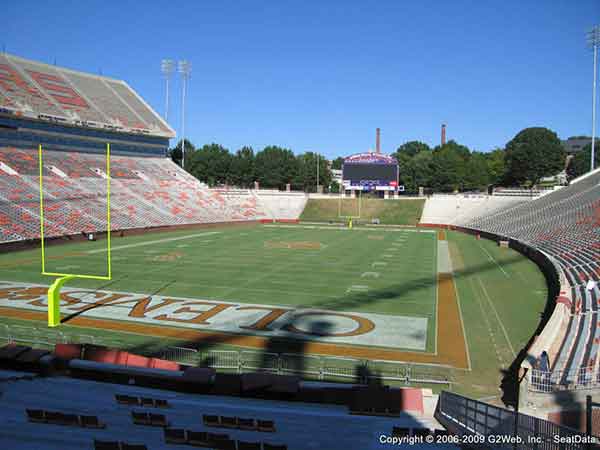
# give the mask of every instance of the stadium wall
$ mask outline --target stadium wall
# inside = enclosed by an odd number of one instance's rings
[[[263,220],[251,220],[247,221],[240,221],[218,222],[162,226],[158,226],[142,228],[135,228],[119,230],[112,230],[111,238],[114,239],[121,237],[169,231],[190,230],[213,228],[234,227],[255,226],[259,224],[264,223]],[[39,247],[40,238],[0,243],[0,253],[8,253],[23,250],[28,250]],[[45,237],[45,246],[59,245],[88,240],[88,235],[83,233],[74,234],[52,237]],[[103,238],[107,235],[106,231],[93,232],[97,238]],[[285,222],[280,220],[272,221],[272,220],[267,223],[280,222]]]

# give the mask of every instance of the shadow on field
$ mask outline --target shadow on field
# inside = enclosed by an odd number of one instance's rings
[[[399,296],[407,294],[411,292],[430,287],[437,283],[437,279],[435,275],[424,277],[406,282],[393,285],[386,288],[367,292],[353,294],[322,302],[317,305],[304,306],[307,307],[335,310],[346,310],[351,311],[355,306],[364,307],[365,305],[372,304],[391,299],[395,299]],[[458,279],[472,275],[479,274],[494,270],[497,270],[497,263],[490,261],[485,263],[476,265],[471,267],[455,271],[454,278]],[[514,256],[502,262],[502,266],[508,266],[516,263],[522,261],[522,256]]]
[[[97,303],[93,302],[95,303],[80,308],[71,314],[61,319],[61,323],[64,324],[72,320],[86,312],[91,310],[100,308],[105,305],[101,303]],[[160,287],[154,291],[149,293],[150,296],[157,295],[163,290],[176,282],[176,280],[172,280],[167,282]],[[124,280],[123,278],[119,279],[120,280],[115,279],[95,289],[97,291],[105,289],[115,282]],[[110,305],[113,307],[116,305]]]
[[[301,338],[307,335],[326,336],[333,325],[325,321],[311,324],[311,328],[302,332],[296,332],[303,327],[295,323],[293,318],[279,329],[276,336],[267,337],[267,342],[259,358],[261,367],[272,367],[273,354],[296,354],[295,358],[289,358],[289,367],[285,368],[288,373],[300,373],[306,370],[306,347],[310,340]],[[352,311],[359,307],[364,311],[371,305],[394,300],[399,296],[435,285],[438,277],[431,275],[373,291],[353,293],[324,301],[315,305],[298,306],[298,308],[322,309],[338,311]],[[240,336],[236,334],[214,334],[208,333],[200,339],[178,342],[177,347],[190,348],[202,352],[217,348],[222,345],[230,345]],[[518,381],[516,375],[523,359],[528,355],[523,349],[509,368],[501,368],[503,378],[501,387],[504,392],[502,399],[507,404],[515,404]],[[497,264],[494,260],[468,267],[454,272],[455,279],[498,270]],[[128,349],[128,351],[149,356],[160,357],[162,351],[155,340]],[[377,374],[365,373],[365,367],[357,366],[354,371],[354,380],[375,380],[375,384],[379,384]],[[522,261],[522,255],[516,255],[501,262],[504,267]],[[75,313],[62,320],[65,322],[93,308],[101,308],[102,306],[91,306]],[[174,281],[171,281],[151,294],[158,294]],[[209,358],[201,363],[205,365],[215,365],[215,361]],[[122,308],[130,308],[126,304]],[[261,332],[256,332],[257,337]]]

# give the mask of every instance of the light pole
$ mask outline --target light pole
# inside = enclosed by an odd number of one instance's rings
[[[316,192],[318,195],[319,191],[319,155],[320,154],[316,153],[316,162],[317,160],[316,169]]]
[[[183,169],[185,166],[185,98],[186,94],[187,82],[190,76],[191,72],[191,64],[185,60],[181,60],[178,64],[178,70],[182,77],[182,120],[181,124],[182,132],[181,142],[182,160],[181,165]]]
[[[161,71],[165,79],[166,86],[165,99],[165,121],[168,121],[169,107],[169,84],[171,76],[174,70],[174,64],[173,60],[169,59],[163,59],[161,62]]]
[[[598,46],[600,43],[600,26],[596,26],[590,30],[587,35],[587,39],[588,45],[593,49],[593,92],[592,115],[592,130],[591,153],[591,161],[590,166],[593,171],[595,167],[595,140],[596,118],[596,90],[597,68],[597,54]]]

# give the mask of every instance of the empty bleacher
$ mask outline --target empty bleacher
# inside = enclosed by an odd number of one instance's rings
[[[28,78],[26,74],[21,71],[10,62],[5,54],[0,54],[0,88],[3,95],[10,100],[11,104],[15,107],[33,113],[33,111],[50,116],[66,118],[68,115],[36,86]]]
[[[149,367],[122,368],[105,361],[110,349],[91,348],[94,358],[105,362],[84,361],[78,358],[89,351],[73,344],[60,344],[53,353],[16,345],[0,347],[0,407],[3,419],[0,423],[0,448],[19,450],[33,448],[37,450],[56,449],[182,449],[196,447],[212,449],[253,450],[355,449],[360,450],[390,448],[380,440],[380,435],[399,436],[400,432],[427,435],[440,427],[432,416],[435,403],[428,404],[427,411],[414,412],[402,407],[403,389],[387,388],[381,391],[363,386],[324,385],[324,383],[304,382],[301,388],[306,396],[304,400],[287,397],[285,401],[258,396],[219,392],[216,388],[220,376],[200,377],[198,373],[209,369],[190,367],[166,373]],[[363,392],[379,392],[379,399],[393,397],[403,411],[393,416],[348,414],[347,399],[353,397],[356,388]],[[23,369],[24,356],[34,353],[36,362]],[[457,448],[449,445],[417,445],[413,448]],[[228,380],[252,375],[221,375]],[[44,377],[37,374],[51,367],[52,371]],[[253,379],[265,376],[257,373]],[[352,430],[340,434],[339,430]]]
[[[599,364],[598,349],[600,342],[599,312],[600,290],[597,283],[600,279],[600,171],[596,170],[565,187],[531,201],[508,207],[491,214],[484,213],[463,224],[468,228],[480,230],[518,241],[545,253],[550,258],[557,270],[562,281],[561,296],[570,306],[570,315],[566,329],[562,330],[563,339],[556,354],[551,355],[552,370],[559,375],[555,382],[566,387],[572,384],[584,382],[586,377],[598,373]]]
[[[177,225],[260,220],[268,217],[261,197],[246,189],[210,189],[165,158],[116,156],[111,161],[111,218],[113,230]],[[50,237],[105,230],[106,206],[106,163],[104,155],[56,151],[43,151],[46,236]],[[0,242],[39,238],[39,175],[37,151],[5,147],[0,149],[0,159],[7,171],[0,169]],[[285,217],[297,218],[301,210],[296,204],[291,212],[285,211]],[[296,196],[298,205],[302,203],[304,196]]]
[[[175,134],[166,122],[124,81],[66,69],[2,53],[0,57],[0,178],[0,242],[34,239],[40,235],[38,144],[43,144],[43,180],[45,235],[51,237],[106,230],[106,162],[102,153],[106,142],[111,142],[111,225],[113,230],[119,230],[180,225],[298,218],[306,200],[304,195],[268,193],[261,195],[246,189],[211,189],[165,158],[168,142]]]
[[[101,76],[78,72],[2,53],[0,57],[0,105],[15,112],[20,117],[59,121],[59,123],[82,125],[104,128],[108,126],[111,130],[143,132],[152,135],[174,137],[174,131],[123,81]]]
[[[511,196],[501,196],[477,194],[455,194],[451,195],[437,194],[430,197],[426,200],[421,218],[420,223],[425,224],[465,225],[473,219],[477,217],[488,217],[493,215],[497,212],[531,201],[531,197]]]
[[[499,187],[494,189],[493,194],[495,196],[515,196],[535,198],[550,193],[553,189],[535,189],[513,188],[505,188]]]

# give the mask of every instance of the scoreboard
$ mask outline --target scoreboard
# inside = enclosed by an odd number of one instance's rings
[[[374,153],[362,153],[347,157],[344,161],[342,172],[342,178],[345,189],[350,190],[361,190],[365,191],[376,190],[384,190],[394,191],[398,190],[399,167],[397,161],[393,158],[385,155]]]

